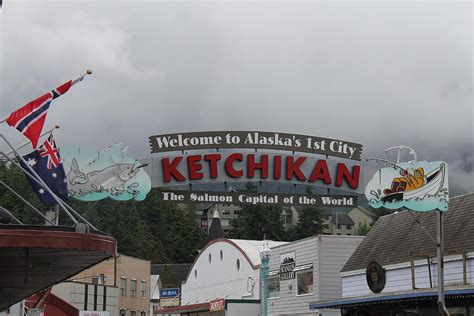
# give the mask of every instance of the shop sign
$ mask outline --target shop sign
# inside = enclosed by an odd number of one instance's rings
[[[376,208],[384,207],[390,209],[399,209],[404,207],[414,211],[430,211],[434,210],[447,211],[449,198],[448,189],[448,170],[446,162],[438,161],[433,162],[421,161],[416,161],[395,164],[377,171],[366,186],[365,195],[371,207]]]
[[[209,311],[212,312],[223,311],[225,308],[225,299],[220,299],[212,301],[209,304]]]
[[[373,261],[368,264],[366,271],[366,278],[368,286],[373,293],[379,293],[384,289],[386,281],[386,277],[385,270],[378,262],[374,261]]]
[[[160,307],[167,307],[180,306],[180,301],[179,297],[174,297],[172,298],[160,298]]]
[[[280,258],[280,270],[279,272],[280,276],[280,280],[288,280],[293,279],[295,278],[295,274],[294,270],[296,265],[295,252],[289,252],[291,253],[286,253],[281,255]]]
[[[168,288],[166,289],[160,289],[160,298],[170,298],[177,297],[180,293],[180,288]]]
[[[226,149],[238,148],[283,150],[295,152],[304,152],[328,156],[332,156],[355,160],[361,160],[362,145],[345,141],[312,136],[273,132],[245,131],[213,131],[209,132],[179,133],[175,134],[154,135],[149,137],[151,153],[160,153],[174,151],[211,149],[221,148]]]

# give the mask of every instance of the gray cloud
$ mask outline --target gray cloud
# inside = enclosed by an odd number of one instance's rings
[[[47,125],[58,123],[63,126],[57,136],[58,142],[103,147],[120,141],[130,146],[130,153],[138,157],[148,157],[147,136],[156,134],[186,131],[235,129],[280,131],[338,138],[364,144],[367,156],[382,155],[385,148],[400,144],[415,147],[421,159],[449,161],[452,192],[461,193],[474,191],[472,164],[474,140],[472,94],[472,4],[468,2],[304,2],[296,3],[244,2],[240,3],[200,2],[68,2],[27,1],[6,3],[1,14],[2,53],[1,72],[2,85],[0,113],[5,114],[91,66],[95,73],[54,103],[48,115]],[[15,132],[2,127],[3,132],[19,143],[24,140]]]

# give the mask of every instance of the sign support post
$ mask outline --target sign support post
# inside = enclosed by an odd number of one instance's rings
[[[261,262],[261,272],[262,276],[263,292],[263,298],[261,299],[262,303],[262,316],[267,316],[268,288],[269,265],[270,255],[270,250],[268,247],[268,242],[264,241],[260,252]]]
[[[439,316],[443,316],[447,315],[449,316],[449,312],[447,310],[445,305],[444,288],[444,238],[443,219],[443,215],[441,211],[437,211],[437,248],[438,286],[438,306]]]

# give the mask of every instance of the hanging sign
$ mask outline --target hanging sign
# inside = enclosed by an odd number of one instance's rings
[[[286,253],[281,255],[280,258],[280,270],[279,274],[280,276],[280,280],[288,280],[293,279],[295,278],[295,274],[294,270],[296,265],[295,252],[289,252],[291,253]]]
[[[386,275],[385,270],[378,262],[374,261],[373,261],[368,264],[366,271],[366,278],[367,284],[370,289],[373,293],[379,293],[384,289],[386,281]]]
[[[404,207],[411,210],[418,211],[430,211],[434,210],[447,211],[449,198],[448,189],[448,176],[447,163],[440,161],[431,162],[423,161],[417,162],[404,162],[378,170],[366,186],[365,195],[371,207],[376,208],[384,207],[390,209],[398,209]]]
[[[144,200],[147,194],[151,189],[151,180],[147,173],[143,170],[144,164],[131,157],[126,156],[126,150],[121,143],[101,151],[91,148],[81,148],[70,145],[65,145],[60,148],[60,152],[63,159],[68,189],[69,196],[82,201],[96,201],[109,197],[115,200]]]

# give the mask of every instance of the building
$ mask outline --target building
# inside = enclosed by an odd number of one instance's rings
[[[116,240],[98,231],[89,232],[81,230],[82,224],[76,227],[56,226],[24,225],[8,225],[0,224],[0,311],[12,309],[11,306],[34,294],[39,292],[67,279],[81,271],[116,254]]]
[[[361,226],[365,225],[369,227],[374,223],[375,215],[369,211],[360,206],[351,209],[347,212],[339,211],[319,210],[323,219],[324,234],[341,235],[357,235]],[[240,215],[242,208],[236,205],[230,204],[199,204],[196,210],[197,221],[201,228],[208,234],[212,220],[217,211],[220,219],[223,232],[226,237],[231,228],[230,223]],[[287,230],[296,225],[299,219],[299,213],[303,207],[283,207],[281,215],[281,220],[285,229]]]
[[[213,218],[216,211],[217,211],[221,222],[222,229],[225,235],[231,228],[230,224],[232,220],[236,218],[240,215],[241,207],[233,204],[199,204],[196,209],[196,215],[197,221],[200,227],[207,233],[208,233]]]
[[[373,224],[375,215],[369,211],[361,207],[355,207],[347,212],[323,210],[324,209],[319,210],[324,228],[323,233],[327,235],[358,235],[359,228],[365,225],[369,227]],[[299,217],[302,207],[295,207],[285,207],[282,212],[281,216],[285,229],[288,229],[294,226],[298,223]]]
[[[361,242],[364,237],[360,236],[344,236],[320,235],[272,247],[269,265],[270,270],[269,285],[268,315],[318,315],[319,311],[313,311],[309,309],[309,303],[315,301],[342,298],[341,281],[339,271]],[[341,315],[337,311],[325,310],[321,315]]]
[[[438,315],[437,296],[438,285],[437,274],[438,270],[436,237],[437,233],[437,212],[416,212],[402,211],[379,218],[367,236],[341,270],[342,286],[342,299],[311,303],[310,308],[314,310],[322,308],[342,309],[343,315],[350,316],[393,316]],[[474,315],[474,193],[451,198],[449,202],[449,210],[443,214],[444,228],[444,277],[446,306],[451,315]]]
[[[172,288],[177,288],[181,289],[181,285],[185,280],[187,276],[192,265],[193,264],[184,263],[182,264],[152,264],[151,269],[150,286],[151,284],[150,293],[150,315],[157,315],[160,308],[160,290],[164,290]]]
[[[228,239],[222,238],[211,241],[201,252],[193,264],[182,286],[181,299],[181,305],[176,307],[161,308],[160,313],[165,314],[173,313],[187,316],[191,315],[198,316],[209,315],[212,310],[212,315],[240,316],[245,315],[256,315],[260,313],[260,250],[262,246],[262,241]],[[270,247],[286,244],[285,242],[277,242],[269,241]]]
[[[68,302],[81,311],[108,311],[111,316],[146,316],[150,314],[150,262],[148,261],[120,254],[118,256],[106,260],[76,275],[67,282],[59,284],[53,287],[52,293],[62,299]]]

